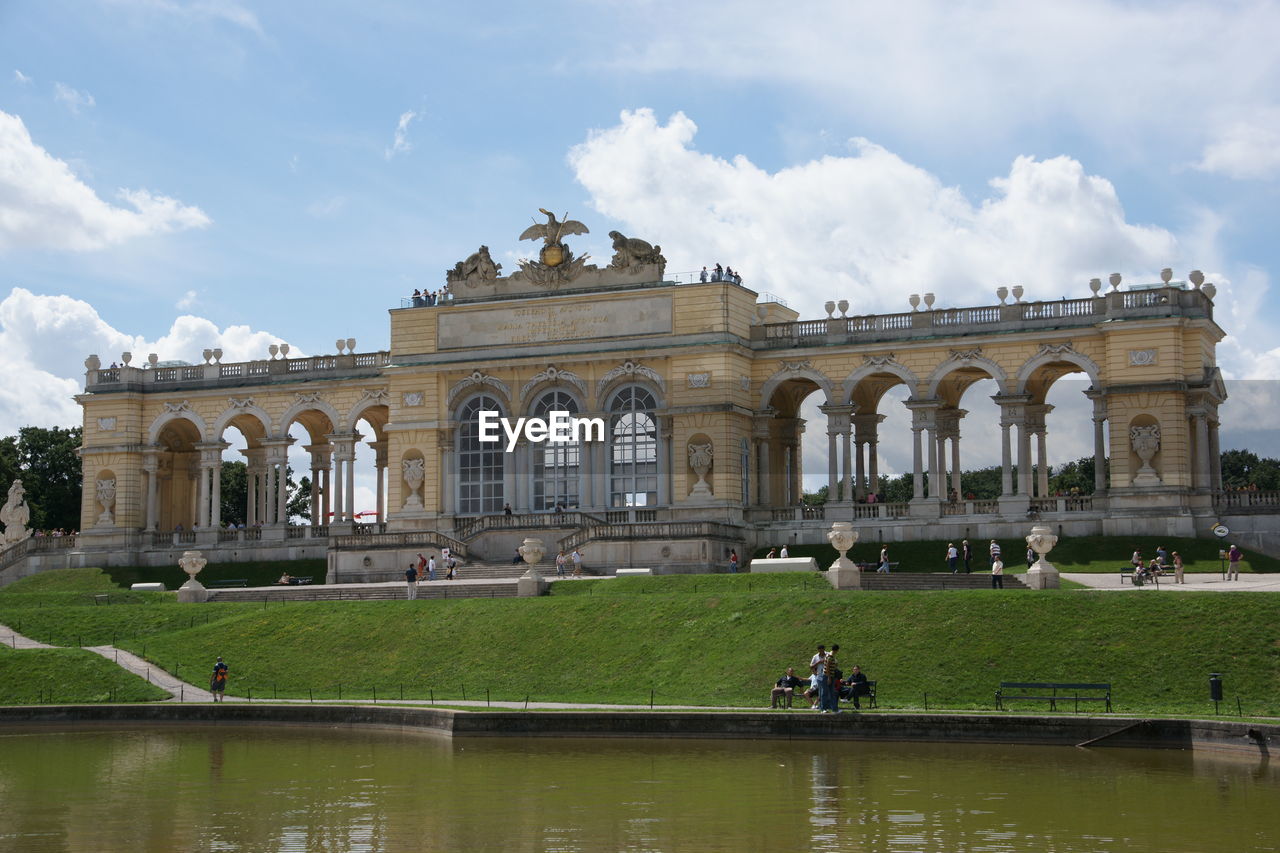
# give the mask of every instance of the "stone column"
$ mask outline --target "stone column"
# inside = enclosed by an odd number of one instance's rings
[[[928,488],[929,492],[928,497],[934,499],[939,499],[942,486],[942,473],[939,468],[939,451],[936,424],[931,423],[925,427],[927,435],[928,457]]]
[[[188,457],[187,475],[191,522],[192,526],[199,524],[201,503],[199,495],[203,484],[202,470],[198,463],[198,454]]]
[[[849,477],[850,461],[849,457],[850,429],[850,417],[854,407],[847,405],[825,405],[818,407],[827,417],[828,453],[828,500],[832,502],[839,500],[849,501],[851,493],[847,488],[842,492],[840,486],[842,482],[847,483]],[[840,475],[840,458],[838,454],[842,446],[844,451],[843,480]]]
[[[756,445],[757,471],[756,484],[758,496],[756,504],[762,507],[771,506],[773,501],[771,493],[770,460],[769,451],[774,413],[772,409],[763,409],[753,417],[753,439]]]
[[[885,419],[885,415],[870,414],[863,417],[867,418],[866,438],[865,442],[868,458],[867,463],[868,471],[867,492],[879,492],[878,452],[878,425]]]
[[[217,455],[209,463],[209,474],[211,482],[210,507],[210,528],[217,529],[221,527],[221,471],[222,465],[221,448],[213,452]]]
[[[672,447],[673,417],[669,415],[655,415],[655,422],[657,433],[656,457],[657,469],[657,488],[659,505],[668,506],[673,504],[674,458]]]
[[[845,491],[855,500],[862,500],[867,495],[867,484],[866,469],[864,463],[864,452],[869,449],[866,442],[858,440],[855,445],[856,449],[855,466],[854,476],[851,489]]]
[[[1210,443],[1210,433],[1207,414],[1203,409],[1192,410],[1192,417],[1194,428],[1194,452],[1195,466],[1193,487],[1198,490],[1208,490],[1211,486]]]
[[[147,482],[145,517],[145,531],[154,532],[157,526],[158,502],[157,498],[159,461],[157,454],[159,450],[150,448],[144,451],[143,462],[143,470],[146,474]]]
[[[375,451],[376,488],[376,522],[380,524],[386,521],[386,472],[388,461],[387,444],[385,440],[369,442],[370,447]]]
[[[195,523],[202,529],[208,529],[211,525],[211,507],[212,481],[210,463],[210,455],[213,451],[210,445],[202,444],[196,445],[199,452],[199,491],[198,506]]]
[[[913,418],[912,430],[913,444],[913,499],[922,499],[924,495],[924,489],[922,447],[922,432],[924,428],[917,418]]]
[[[841,480],[842,486],[841,499],[847,501],[853,499],[854,493],[854,473],[851,469],[853,460],[851,460],[851,431],[846,429],[841,438],[842,468]],[[861,447],[859,447],[856,459],[856,476],[859,481],[862,477],[862,462]]]
[[[1049,469],[1047,455],[1047,431],[1044,427],[1036,432],[1037,442],[1037,473],[1038,477],[1037,488],[1037,495],[1042,498],[1049,497]]]
[[[1219,424],[1215,411],[1209,424],[1210,486],[1211,490],[1216,492],[1222,490],[1221,475],[1221,454],[1219,442]]]
[[[952,488],[960,500],[963,500],[962,481],[961,477],[959,435],[956,435],[951,438],[952,446]]]
[[[1107,488],[1106,467],[1105,425],[1107,418],[1105,397],[1102,392],[1092,389],[1085,392],[1087,397],[1093,401],[1094,454],[1094,495],[1103,495]]]
[[[269,458],[266,462],[264,482],[263,486],[262,515],[261,522],[265,525],[273,524],[276,513],[275,506],[276,485],[275,487],[276,467]]]
[[[1027,407],[1031,400],[1030,395],[1006,395],[996,394],[991,399],[1001,407],[1002,467],[1002,487],[1001,512],[1008,514],[1020,514],[1025,513],[1029,499],[1030,473],[1030,437],[1027,425]],[[1016,436],[1018,476],[1015,484],[1013,476],[1013,442],[1015,438],[1011,431],[1015,426],[1018,431]]]
[[[455,511],[455,491],[453,483],[454,462],[453,455],[454,429],[450,426],[440,428],[437,433],[437,441],[439,449],[439,471],[440,505],[442,513],[446,515],[453,515]],[[587,452],[593,445],[588,445],[583,454],[584,467],[589,467],[586,463]]]
[[[1029,472],[1032,467],[1030,460],[1031,448],[1030,436],[1034,436],[1036,444],[1036,454],[1035,477],[1027,477],[1027,494],[1031,495],[1033,491],[1040,498],[1049,497],[1048,488],[1047,428],[1046,421],[1047,415],[1052,412],[1053,406],[1045,404],[1037,404],[1024,406],[1026,428],[1029,434],[1027,441],[1028,461]]]
[[[332,522],[354,522],[354,469],[355,445],[361,438],[360,434],[354,431],[349,433],[327,435],[333,448],[334,478]]]
[[[1024,419],[1018,426],[1018,494],[1030,498],[1032,490],[1031,434],[1029,425]]]
[[[1012,424],[1002,417],[1000,422],[1001,434],[1002,463],[1001,484],[1001,496],[1008,496],[1013,494],[1012,475],[1012,455],[1010,431]]]
[[[345,463],[346,482],[344,491],[345,501],[345,518],[349,521],[355,521],[354,486],[354,477],[355,447],[362,435],[353,432],[350,448],[350,454]]]

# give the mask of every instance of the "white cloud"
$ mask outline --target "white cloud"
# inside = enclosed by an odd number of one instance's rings
[[[14,69],[14,75],[15,81],[21,84],[27,84],[32,82],[32,78],[21,71],[22,70]]]
[[[848,298],[854,314],[906,310],[909,293],[935,292],[940,306],[992,304],[997,285],[1024,284],[1029,299],[1088,295],[1087,280],[1119,269],[1130,280],[1154,280],[1157,269],[1179,260],[1178,240],[1166,229],[1129,223],[1112,183],[1088,173],[1071,158],[1016,158],[1007,175],[992,179],[990,196],[975,203],[935,176],[866,139],[853,140],[854,155],[825,157],[770,173],[741,156],[728,160],[699,152],[692,145],[697,126],[680,112],[662,126],[648,109],[624,113],[618,126],[593,133],[570,153],[570,162],[598,211],[627,223],[639,237],[660,241],[675,271],[723,262],[741,272],[752,289],[780,294],[805,315],[828,299]]]
[[[221,21],[251,32],[260,37],[266,36],[256,15],[244,6],[229,0],[192,0],[188,2],[179,2],[175,0],[107,0],[110,4],[143,12],[150,11],[164,13],[180,21],[194,23],[203,23],[207,21]]]
[[[661,28],[645,27],[646,38],[624,42],[600,39],[609,49],[591,60],[624,74],[661,74],[783,89],[798,105],[817,101],[830,113],[944,143],[951,150],[982,146],[1024,130],[1039,135],[1046,126],[1064,126],[1109,148],[1128,148],[1135,158],[1149,159],[1153,144],[1185,161],[1212,142],[1216,132],[1279,104],[1280,66],[1274,60],[1274,36],[1280,29],[1280,4],[1272,0],[1235,0],[1228,2],[1133,3],[1128,0],[1080,0],[1070,3],[1028,3],[1018,0],[971,3],[925,0],[906,3],[829,3],[781,4],[764,0],[739,0],[728,15],[723,4],[654,0],[617,7],[618,28],[662,21]]]
[[[318,200],[307,206],[306,211],[308,215],[317,218],[329,218],[335,216],[343,210],[347,202],[347,197],[340,195]]]
[[[176,309],[182,311],[188,310],[194,306],[197,301],[198,296],[197,291],[193,290],[187,290],[184,294],[175,304]]]
[[[118,196],[134,209],[108,204],[76,176],[66,162],[54,157],[33,141],[21,118],[0,111],[0,252],[11,249],[42,249],[90,251],[151,234],[206,227],[212,221],[201,209],[146,190],[119,189]]]
[[[1236,122],[1218,132],[1205,148],[1202,159],[1196,164],[1196,168],[1236,179],[1268,179],[1280,176],[1280,110],[1275,109],[1261,112],[1249,121]]]
[[[388,160],[392,159],[396,154],[405,153],[412,150],[412,145],[408,140],[408,127],[419,115],[414,111],[406,111],[400,115],[395,132],[392,146],[384,150],[384,157]]]
[[[98,354],[105,365],[120,360],[121,352],[132,352],[135,366],[144,364],[147,354],[155,351],[161,360],[183,360],[200,364],[203,348],[222,348],[226,363],[267,357],[268,345],[282,340],[276,335],[244,326],[218,327],[208,319],[187,315],[176,318],[168,332],[154,341],[116,329],[106,322],[89,303],[69,296],[39,295],[23,288],[14,288],[0,303],[0,371],[6,378],[0,385],[0,435],[8,435],[22,425],[73,425],[82,422],[79,406],[70,398],[83,388],[84,360],[90,353]]]
[[[56,100],[65,104],[73,114],[78,114],[83,108],[96,106],[95,100],[91,94],[77,90],[60,82],[56,82],[54,87]]]

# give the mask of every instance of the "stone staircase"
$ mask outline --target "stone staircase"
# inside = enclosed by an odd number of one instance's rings
[[[388,583],[281,586],[210,590],[209,600],[220,602],[281,602],[396,600],[405,600],[408,594],[405,582]],[[512,579],[483,579],[427,582],[417,585],[418,600],[436,599],[516,597],[517,593],[516,580]]]
[[[940,590],[991,589],[991,577],[989,573],[962,574],[903,572],[882,574],[874,572],[863,572],[861,589],[869,591],[935,591]],[[1023,590],[1028,589],[1019,575],[1005,574],[1004,589],[1016,589]]]

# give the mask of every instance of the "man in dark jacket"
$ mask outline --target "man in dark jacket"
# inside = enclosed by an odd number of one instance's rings
[[[771,708],[775,709],[779,707],[778,702],[780,698],[785,698],[785,708],[791,708],[795,689],[804,685],[807,682],[795,676],[793,667],[788,667],[784,675],[777,682],[771,693]]]
[[[854,665],[849,676],[845,681],[843,693],[844,698],[851,700],[855,709],[860,709],[859,696],[866,696],[870,693],[867,676],[861,671],[859,666]]]

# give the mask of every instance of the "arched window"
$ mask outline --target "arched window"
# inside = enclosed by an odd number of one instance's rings
[[[657,505],[657,426],[653,412],[656,406],[653,396],[642,387],[628,386],[615,395],[609,408],[610,468],[610,505],[615,507],[652,506]]]
[[[532,493],[534,510],[553,510],[557,504],[567,508],[579,507],[579,489],[582,454],[581,442],[554,443],[547,441],[529,444],[532,461]],[[550,412],[566,412],[573,417],[580,411],[577,403],[567,392],[552,389],[540,397],[534,407],[532,415],[550,421]]]
[[[503,412],[501,404],[492,396],[482,395],[469,400],[459,411],[458,418],[459,423],[456,445],[458,496],[458,510],[460,514],[480,514],[501,512],[504,504],[504,487],[505,457],[503,441],[481,443],[478,436],[478,417],[481,410]]]

